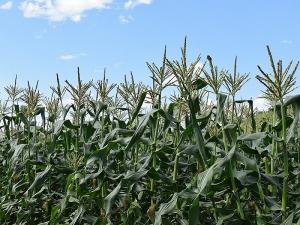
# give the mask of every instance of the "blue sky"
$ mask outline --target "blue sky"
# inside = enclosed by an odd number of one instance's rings
[[[49,85],[55,84],[55,74],[59,73],[62,80],[76,81],[76,67],[80,66],[83,80],[98,79],[102,76],[102,71],[106,66],[109,79],[113,82],[121,82],[124,75],[132,71],[137,79],[150,83],[149,72],[145,63],[153,61],[159,63],[163,52],[164,45],[167,45],[169,58],[176,58],[180,57],[180,48],[186,35],[188,39],[188,54],[191,59],[201,54],[203,61],[209,53],[216,64],[223,68],[232,69],[235,55],[238,55],[238,71],[243,72],[250,72],[252,79],[240,95],[242,97],[256,97],[263,88],[254,78],[257,73],[257,63],[270,72],[265,45],[269,44],[276,59],[282,58],[286,64],[290,59],[299,60],[300,48],[300,17],[299,12],[300,2],[289,0],[284,1],[258,0],[247,1],[235,0],[212,0],[208,1],[194,0],[39,0],[15,1],[0,0],[0,74],[2,87],[12,82],[16,73],[19,77],[19,82],[25,85],[27,81],[35,82],[39,79],[41,89],[45,92],[49,92]],[[299,75],[296,81],[300,82]]]

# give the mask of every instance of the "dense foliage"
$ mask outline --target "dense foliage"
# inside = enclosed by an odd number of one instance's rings
[[[275,64],[269,47],[268,50],[271,66],[270,74],[260,67],[257,79],[265,86],[264,97],[271,103],[267,118],[261,117],[258,123],[252,100],[236,100],[236,95],[249,78],[249,74],[237,73],[237,58],[232,72],[219,69],[214,65],[211,57],[207,56],[207,65],[202,66],[199,57],[191,62],[187,62],[185,41],[180,60],[168,60],[165,50],[162,65],[147,64],[151,73],[152,86],[136,83],[132,75],[119,85],[108,83],[105,72],[103,78],[96,82],[82,82],[78,69],[78,82],[75,86],[67,81],[62,85],[57,74],[57,86],[51,87],[52,95],[48,99],[38,91],[38,84],[32,86],[29,82],[27,88],[19,88],[16,79],[14,84],[6,87],[8,100],[1,103],[0,172],[0,224],[121,224],[125,225],[152,224],[156,225],[179,224],[186,225],[239,224],[300,224],[300,156],[299,133],[300,95],[290,96],[295,87],[295,75],[298,64],[293,67],[292,62],[283,68],[282,60]],[[71,98],[71,104],[66,104],[65,98]]]

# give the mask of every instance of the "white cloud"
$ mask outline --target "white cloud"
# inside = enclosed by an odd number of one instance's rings
[[[79,53],[77,54],[64,54],[59,57],[61,60],[72,60],[80,57],[87,56],[87,54],[85,53]]]
[[[259,111],[267,111],[270,106],[270,105],[266,99],[259,96],[257,97],[253,100],[253,105],[254,109],[258,110]]]
[[[40,18],[40,17],[49,19],[51,21],[63,21],[67,19],[77,22],[81,20],[84,16],[84,12],[90,10],[100,10],[107,9],[112,4],[113,0],[26,0],[21,3],[19,8],[23,13],[24,17],[29,18]]]
[[[11,1],[7,1],[7,2],[1,5],[0,4],[0,9],[3,10],[10,10],[13,6],[13,2]]]
[[[61,55],[60,58],[62,60],[70,60],[76,58],[75,55],[71,54],[63,54],[65,55]]]
[[[130,9],[134,8],[139,5],[146,4],[144,5],[149,5],[154,1],[152,0],[127,0],[124,5],[125,9]]]
[[[120,23],[125,24],[127,24],[135,20],[134,19],[131,15],[126,16],[124,15],[120,15],[119,18]]]
[[[125,63],[122,61],[118,61],[114,63],[113,66],[113,67],[118,69],[118,68],[122,67]]]
[[[284,44],[289,45],[293,44],[293,41],[291,40],[284,39],[286,40],[282,40],[281,43]]]

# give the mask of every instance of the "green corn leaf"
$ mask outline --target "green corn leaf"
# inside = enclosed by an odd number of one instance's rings
[[[192,85],[195,91],[196,90],[200,90],[207,86],[207,82],[203,79],[201,78],[196,79],[195,81],[193,81]]]
[[[106,215],[109,215],[111,212],[111,208],[115,202],[116,199],[120,191],[122,184],[122,180],[110,193],[109,195],[105,197],[104,202],[104,207]]]
[[[199,201],[199,197],[200,196],[196,197],[193,201],[191,206],[189,210],[189,224],[192,225],[196,225],[200,224],[200,214]]]
[[[174,193],[170,201],[166,203],[161,204],[158,211],[156,212],[155,216],[155,220],[154,225],[161,225],[162,223],[162,216],[171,213],[175,210],[178,198],[178,193]]]
[[[132,114],[131,121],[130,119],[129,124],[132,124],[134,120],[135,120],[138,115],[145,100],[147,93],[147,91],[143,91],[145,92],[142,92],[139,98],[138,104],[137,105]]]
[[[81,218],[82,218],[85,211],[83,206],[82,205],[72,214],[75,214],[70,224],[71,225],[79,224],[81,220]]]
[[[43,172],[41,172],[37,173],[37,174],[33,182],[30,186],[25,193],[25,195],[28,195],[28,192],[32,190],[34,188],[38,186],[43,183],[46,178],[51,170],[52,169],[52,165],[47,165],[47,166]]]
[[[281,225],[293,225],[294,213],[291,213]]]

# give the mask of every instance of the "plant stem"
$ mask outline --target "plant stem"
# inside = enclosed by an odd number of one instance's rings
[[[237,209],[240,216],[242,220],[245,220],[245,215],[243,210],[241,206],[240,199],[238,195],[238,191],[236,186],[233,174],[234,170],[234,166],[232,162],[232,160],[230,160],[229,165],[229,167],[227,167],[230,177],[231,184],[233,193],[235,197],[236,201]],[[224,127],[222,124],[222,128],[223,140],[224,144],[225,152],[228,152],[228,145],[226,136],[225,132]]]
[[[173,177],[172,175],[173,181],[176,181],[177,179],[178,170],[179,156],[180,154],[179,149],[179,145],[178,147],[180,140],[179,141],[180,129],[180,123],[178,123],[177,126],[177,130],[176,134],[175,139],[176,152],[174,165],[173,170]],[[181,104],[180,103],[179,108],[178,119],[176,120],[180,121],[182,108]]]
[[[231,121],[233,124],[234,119],[235,105],[235,95],[232,95],[232,116]]]
[[[276,156],[276,141],[274,137],[272,140],[272,144],[271,159],[271,168],[270,172],[273,176],[274,172],[274,163]],[[274,105],[273,114],[273,118],[272,125],[274,128],[276,121],[276,108]],[[276,131],[273,131],[273,135],[275,136],[276,135]]]
[[[156,169],[157,159],[156,160],[156,155],[155,153],[157,144],[158,132],[160,122],[160,118],[158,113],[157,115],[155,127],[154,133],[154,137],[152,149],[152,158],[153,156],[152,166],[155,170]],[[151,183],[150,188],[152,189],[150,189],[152,193],[154,192],[155,182],[152,178],[150,182]],[[158,109],[162,108],[161,107],[161,92],[160,90],[158,97]],[[151,200],[153,204],[154,202],[154,198],[152,195],[152,199]]]
[[[282,126],[282,130],[283,148],[284,166],[284,178],[283,182],[282,201],[282,209],[281,207],[283,219],[284,220],[286,216],[287,201],[288,183],[289,164],[288,166],[288,153],[286,147],[286,120],[285,109],[283,103],[283,101],[281,101],[281,108]]]
[[[154,135],[154,141],[152,149],[152,158],[153,156],[152,166],[155,170],[156,169],[156,165],[157,163],[155,151],[156,151],[157,138],[158,130],[159,122],[159,118],[157,118],[155,130]],[[154,192],[155,181],[152,178],[151,181],[151,192]]]

